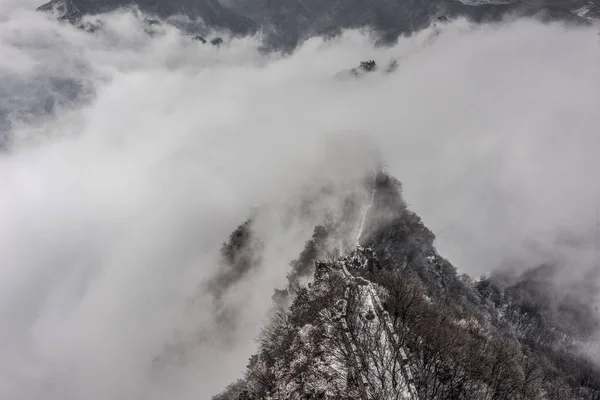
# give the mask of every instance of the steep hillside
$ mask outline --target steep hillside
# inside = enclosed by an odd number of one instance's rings
[[[217,400],[260,399],[597,399],[600,395],[600,369],[579,352],[578,343],[589,337],[598,328],[598,315],[584,302],[575,302],[573,297],[556,298],[541,277],[551,280],[552,273],[545,267],[536,268],[510,285],[495,277],[475,282],[465,276],[459,276],[453,266],[437,253],[433,245],[434,236],[406,206],[400,194],[400,183],[380,172],[373,181],[370,204],[358,205],[364,217],[353,220],[357,230],[347,231],[357,239],[353,246],[341,245],[339,224],[331,223],[316,228],[314,236],[298,260],[292,262],[288,288],[276,291],[271,319],[258,339],[258,352],[250,360],[244,377],[213,398]]]

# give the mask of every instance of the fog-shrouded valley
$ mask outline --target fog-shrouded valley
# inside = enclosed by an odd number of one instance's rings
[[[330,1],[162,0],[0,0],[0,398],[20,400],[304,399],[417,400],[600,399],[600,183],[596,177],[600,168],[600,2],[583,0],[501,1],[413,0]]]

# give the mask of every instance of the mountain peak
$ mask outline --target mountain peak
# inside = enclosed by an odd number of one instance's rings
[[[546,304],[527,305],[531,296],[542,299],[552,289],[530,284],[502,288],[489,279],[478,283],[458,274],[453,266],[437,253],[433,245],[433,235],[406,206],[401,195],[399,182],[385,173],[379,173],[374,180],[371,199],[357,208],[363,210],[351,220],[357,229],[343,230],[355,238],[356,247],[339,246],[341,232],[334,224],[309,241],[299,261],[292,263],[289,288],[277,293],[271,319],[258,337],[259,350],[250,360],[244,378],[231,385],[212,400],[265,399],[273,400],[306,399],[376,399],[419,400],[499,398],[504,399],[591,399],[600,394],[600,369],[572,348],[578,336],[575,329],[568,333],[551,316]],[[297,277],[304,276],[309,265],[313,279],[303,284]],[[537,270],[534,277],[545,273]]]

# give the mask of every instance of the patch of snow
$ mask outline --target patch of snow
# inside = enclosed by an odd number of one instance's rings
[[[585,5],[573,11],[574,14],[580,17],[585,18],[588,12],[591,10],[592,6],[593,5],[587,4],[589,5]]]
[[[361,221],[356,238],[356,246],[360,248],[360,239],[363,233],[366,217],[368,213],[374,202],[375,192],[375,188],[373,188],[371,195],[371,199],[369,204],[364,211],[362,217]]]

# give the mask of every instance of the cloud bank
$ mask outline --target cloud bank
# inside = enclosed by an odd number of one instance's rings
[[[257,38],[236,39],[219,48],[199,44],[166,25],[153,38],[144,33],[141,20],[130,12],[101,17],[105,27],[92,35],[23,9],[29,3],[4,1],[0,5],[0,123],[5,151],[0,157],[0,396],[17,399],[207,399],[239,375],[253,349],[253,340],[269,307],[271,290],[284,281],[288,262],[298,254],[316,221],[337,204],[339,194],[362,178],[364,171],[383,159],[389,172],[402,180],[408,203],[437,234],[439,250],[464,271],[473,274],[486,273],[513,260],[532,264],[556,251],[555,240],[566,235],[593,237],[599,195],[595,175],[599,167],[600,89],[597,30],[524,20],[480,27],[456,20],[432,40],[432,30],[423,31],[388,48],[374,47],[368,35],[354,30],[334,40],[311,39],[289,57],[260,53]],[[222,349],[200,333],[209,329],[211,308],[197,288],[215,272],[220,245],[255,206],[261,208],[256,230],[268,245],[261,271],[237,287],[234,300],[243,310],[235,345]],[[359,79],[339,79],[334,76],[366,59],[399,62],[394,74],[374,73]],[[289,219],[299,200],[318,199],[314,220]],[[185,343],[184,356],[156,367],[156,358],[177,343]],[[595,264],[592,245],[569,256],[574,266]],[[339,190],[322,197],[318,188],[333,182]]]

